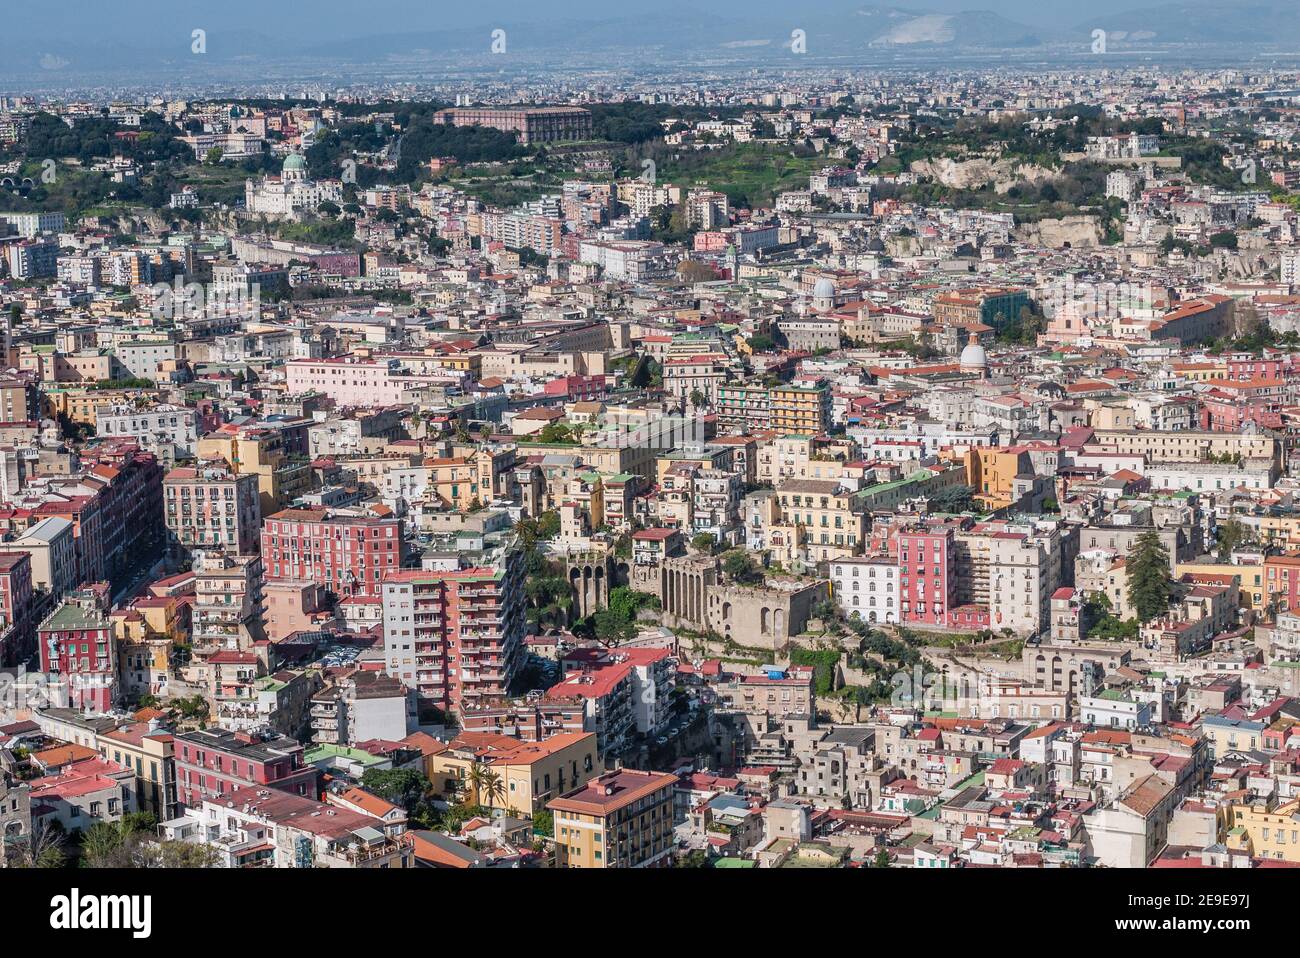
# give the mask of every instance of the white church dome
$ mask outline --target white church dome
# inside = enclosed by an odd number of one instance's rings
[[[962,370],[986,370],[988,363],[987,355],[983,346],[979,343],[977,334],[972,333],[968,343],[961,352],[959,362]]]

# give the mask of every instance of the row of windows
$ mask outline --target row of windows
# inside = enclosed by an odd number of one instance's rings
[[[180,494],[182,498],[189,498],[193,489],[193,496],[197,498],[224,498],[230,500],[234,498],[233,486],[227,485],[223,487],[219,486],[182,486]],[[168,498],[176,498],[177,486],[167,486],[167,492]],[[210,493],[205,493],[205,489],[210,489]]]
[[[894,600],[892,596],[890,597],[886,597],[885,604],[888,608],[894,606]],[[852,605],[856,606],[860,605],[860,597],[855,594],[852,598]],[[877,605],[876,596],[869,596],[869,605],[873,607]]]
[[[268,533],[278,534],[288,539],[303,539],[307,538],[318,539],[322,537],[327,539],[332,538],[336,540],[343,539],[347,533],[352,533],[346,537],[359,539],[365,537],[365,528],[342,525],[307,527],[290,523],[268,523],[267,528]],[[393,538],[395,534],[395,525],[386,525],[384,535],[389,538]],[[370,538],[380,538],[380,527],[370,527]]]

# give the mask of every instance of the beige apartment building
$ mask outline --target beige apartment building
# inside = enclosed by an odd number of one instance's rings
[[[135,809],[140,812],[151,813],[161,822],[177,816],[176,773],[174,759],[174,741],[171,733],[159,730],[147,722],[137,722],[101,734],[97,743],[101,758],[121,765],[135,773]]]
[[[1294,799],[1278,803],[1270,801],[1253,804],[1235,804],[1229,809],[1228,842],[1230,848],[1243,850],[1255,858],[1292,863],[1300,863],[1300,800]]]
[[[1106,451],[1127,455],[1142,455],[1150,462],[1168,463],[1173,462],[1195,463],[1204,461],[1211,456],[1237,455],[1244,459],[1261,459],[1276,460],[1280,454],[1280,443],[1272,435],[1193,430],[1162,432],[1146,430],[1100,429],[1094,433],[1090,446],[1104,447]]]
[[[804,546],[809,561],[829,561],[861,554],[866,528],[866,516],[852,493],[833,480],[790,479],[779,484],[776,489],[785,526],[802,526],[804,534]]]
[[[544,809],[549,801],[586,784],[603,769],[597,750],[596,732],[561,732],[538,742],[524,742],[511,736],[488,732],[462,732],[446,749],[426,759],[426,770],[435,789],[463,794],[484,807],[504,810],[527,816]],[[486,784],[474,785],[474,766],[493,773],[500,790]]]
[[[676,775],[631,769],[621,769],[601,775],[579,788],[549,802],[546,807],[553,812],[556,865],[563,868],[637,868],[666,866],[671,859],[673,848],[673,793],[678,780]]]

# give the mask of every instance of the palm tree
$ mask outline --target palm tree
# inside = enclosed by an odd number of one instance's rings
[[[487,805],[491,807],[504,800],[506,790],[500,774],[488,768],[482,776],[482,786]]]
[[[472,792],[474,805],[480,805],[482,801],[482,794],[484,787],[487,783],[489,774],[494,774],[484,765],[476,761],[471,766],[467,775],[466,780]]]
[[[522,547],[526,552],[534,547],[537,537],[536,521],[528,517],[522,516],[514,525],[514,532],[518,537]]]
[[[124,847],[130,834],[130,830],[124,821],[96,823],[82,834],[81,843],[81,856],[84,867],[103,868],[121,864]]]

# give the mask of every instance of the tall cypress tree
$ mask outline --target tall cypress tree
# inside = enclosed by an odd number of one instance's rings
[[[1127,596],[1140,622],[1146,622],[1166,611],[1173,590],[1169,572],[1169,554],[1155,530],[1150,530],[1141,534],[1135,541],[1126,562],[1127,580]]]

